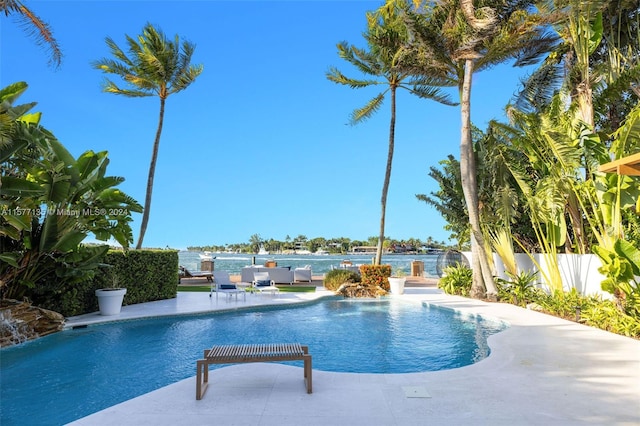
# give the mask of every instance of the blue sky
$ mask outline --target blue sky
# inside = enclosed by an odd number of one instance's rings
[[[136,37],[148,21],[171,37],[178,35],[197,44],[192,63],[204,64],[203,74],[187,90],[168,97],[145,247],[180,247],[248,242],[251,235],[284,240],[287,236],[340,237],[362,240],[379,233],[380,200],[388,146],[389,102],[371,119],[356,126],[347,125],[349,114],[378,93],[380,88],[354,90],[328,81],[324,74],[334,65],[351,77],[362,77],[338,57],[336,43],[343,41],[365,48],[362,34],[366,26],[365,13],[383,3],[379,1],[335,1],[25,1],[39,16],[50,24],[65,56],[58,70],[47,67],[48,54],[7,17],[0,17],[0,82],[2,86],[25,80],[30,86],[19,102],[38,102],[36,109],[44,114],[42,122],[76,157],[86,150],[109,151],[109,174],[127,178],[120,188],[143,204],[152,145],[160,106],[157,98],[127,98],[101,92],[102,74],[91,68],[90,62],[110,55],[104,40],[108,36],[125,49],[125,34]],[[444,221],[435,209],[416,199],[415,195],[439,189],[427,172],[448,154],[459,155],[460,115],[458,107],[448,107],[399,93],[397,104],[396,147],[387,205],[386,236],[394,239],[449,240]],[[503,65],[475,75],[472,96],[472,121],[482,129],[490,119],[500,117],[526,71]],[[137,241],[141,216],[135,213],[132,227]]]

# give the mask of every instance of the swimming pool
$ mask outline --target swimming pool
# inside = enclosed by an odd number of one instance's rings
[[[475,317],[463,317],[453,311],[432,306],[391,299],[357,300],[339,298],[319,301],[296,307],[273,307],[231,312],[129,321],[102,325],[62,332],[15,347],[4,349],[0,352],[2,413],[0,419],[1,425],[20,424],[64,424],[110,406],[195,375],[195,362],[201,355],[203,349],[214,344],[260,343],[293,341],[309,345],[314,369],[341,372],[398,373],[441,370],[469,365],[489,355],[486,337],[503,329],[505,325]]]

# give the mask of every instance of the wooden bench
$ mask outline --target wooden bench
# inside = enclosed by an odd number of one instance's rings
[[[225,364],[259,362],[286,361],[304,360],[304,377],[307,389],[307,393],[312,393],[312,360],[311,356],[308,352],[308,346],[304,346],[297,343],[288,343],[286,344],[259,344],[237,345],[226,345],[214,346],[210,349],[204,350],[204,358],[197,361],[196,399],[200,400],[206,391],[208,383],[209,364]]]

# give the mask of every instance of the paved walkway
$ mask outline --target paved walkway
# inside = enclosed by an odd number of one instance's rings
[[[202,400],[195,400],[195,377],[189,378],[78,420],[72,425],[254,425],[357,426],[416,425],[563,425],[640,425],[640,341],[612,334],[596,329],[506,304],[495,304],[445,295],[435,288],[420,286],[406,289],[403,299],[434,304],[470,314],[480,314],[510,323],[510,328],[489,338],[492,353],[488,358],[471,366],[445,371],[404,374],[368,374],[336,373],[313,370],[313,394],[306,394],[300,367],[269,363],[234,365],[210,371],[210,386]],[[208,293],[179,293],[176,299],[123,307],[118,319],[217,310],[276,303],[295,303],[328,294],[320,289],[315,293],[282,293],[278,296],[248,296],[246,302],[209,298]],[[69,319],[68,326],[95,323],[106,319],[94,313]]]

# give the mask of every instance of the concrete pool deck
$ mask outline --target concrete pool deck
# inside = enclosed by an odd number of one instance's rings
[[[194,376],[77,420],[71,425],[261,425],[349,426],[423,425],[640,425],[640,341],[506,304],[492,303],[446,295],[434,287],[406,287],[405,294],[397,297],[410,301],[423,302],[504,321],[511,325],[508,329],[489,338],[491,356],[473,365],[446,371],[400,374],[371,374],[337,373],[313,370],[313,394],[306,394],[301,367],[271,363],[239,364],[211,370],[208,389],[202,400],[195,400],[195,362]],[[275,297],[268,295],[247,295],[247,300],[209,297],[208,293],[179,293],[175,299],[122,307],[122,313],[115,318],[91,314],[70,318],[67,327],[119,319],[182,314],[311,300],[331,293],[319,289],[314,293],[282,293]]]

